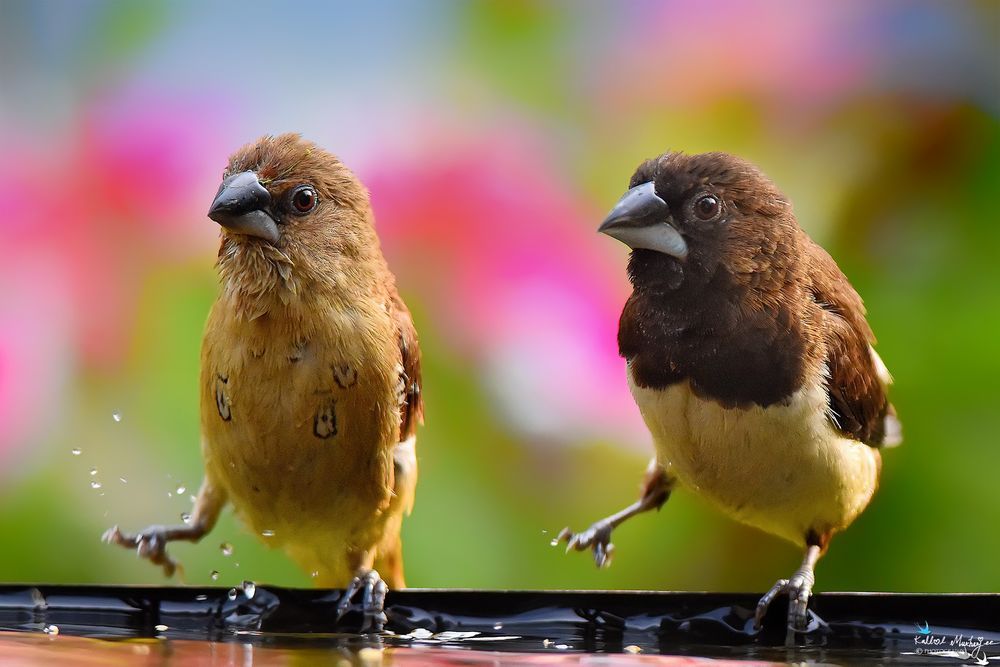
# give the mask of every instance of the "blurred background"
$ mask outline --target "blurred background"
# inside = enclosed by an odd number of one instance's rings
[[[384,248],[415,317],[423,350],[427,422],[418,439],[421,475],[414,513],[403,527],[409,584],[418,587],[762,590],[798,566],[797,549],[727,519],[688,492],[677,492],[662,511],[635,519],[617,531],[614,567],[598,572],[588,554],[565,554],[549,542],[565,524],[577,529],[633,501],[652,445],[628,392],[615,342],[618,315],[628,293],[625,247],[594,232],[641,160],[669,149],[730,151],[756,162],[794,200],[801,224],[834,255],[867,302],[882,356],[897,379],[892,395],[904,424],[905,446],[885,452],[881,492],[820,565],[818,590],[1000,591],[999,535],[1000,253],[1000,5],[993,2],[420,2],[386,3],[18,2],[0,2],[0,563],[0,581],[164,583],[160,570],[98,540],[105,527],[179,521],[200,481],[197,384],[201,329],[217,288],[213,267],[219,228],[204,216],[231,151],[263,134],[298,131],[338,154],[370,187]],[[245,579],[292,586],[310,583],[285,557],[258,544],[229,512],[202,544],[173,546],[191,584],[231,585]]]

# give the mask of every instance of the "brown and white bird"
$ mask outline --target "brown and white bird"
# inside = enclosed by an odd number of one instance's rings
[[[634,289],[621,315],[618,339],[620,353],[627,361],[628,384],[656,446],[639,501],[579,533],[561,532],[570,549],[592,549],[599,567],[609,561],[611,530],[633,515],[663,506],[673,489],[681,485],[701,495],[735,519],[790,541],[806,551],[801,567],[788,580],[780,579],[758,604],[755,623],[759,627],[771,601],[779,594],[789,595],[789,628],[805,630],[816,562],[827,549],[833,535],[847,528],[870,502],[877,488],[881,464],[879,448],[900,443],[901,429],[886,393],[891,377],[876,352],[862,301],[832,258],[799,227],[788,199],[756,167],[732,155],[668,153],[639,165],[627,191],[598,230],[631,247],[628,274]]]
[[[223,228],[217,266],[222,290],[208,317],[201,353],[201,427],[205,477],[187,526],[153,526],[131,536],[114,527],[105,539],[132,548],[173,574],[176,565],[164,548],[170,540],[196,541],[210,531],[228,501],[247,526],[268,545],[282,548],[321,586],[348,588],[339,605],[343,615],[355,593],[362,590],[366,626],[380,626],[386,586],[378,572],[392,588],[404,587],[400,532],[402,518],[412,507],[417,474],[415,430],[422,417],[420,356],[415,329],[381,252],[367,190],[336,157],[293,134],[264,138],[237,151],[231,158],[208,216]]]

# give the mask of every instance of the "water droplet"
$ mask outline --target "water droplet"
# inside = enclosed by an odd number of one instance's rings
[[[268,529],[266,529],[261,531],[261,535],[266,538],[269,538],[274,536],[275,535],[275,531]]]
[[[570,646],[566,644],[557,644],[556,643],[555,648],[559,650],[565,650],[570,648]]]
[[[494,623],[493,628],[495,630],[500,630],[503,628],[503,624],[500,622],[496,622],[498,623]]]
[[[554,547],[559,545],[559,539],[557,538],[553,538],[550,542],[550,546]]]
[[[196,496],[192,494],[189,497],[189,498],[192,503],[196,502]]]
[[[168,626],[163,624],[158,624],[154,626],[154,628],[157,632],[164,632],[168,630]]]
[[[238,562],[234,562],[234,566],[237,568],[241,567],[240,566],[240,563]]]
[[[113,420],[117,423],[120,423],[122,419],[122,414],[117,410],[113,412],[112,416]]]
[[[227,542],[222,542],[219,547],[222,555],[227,557],[232,555],[233,551],[233,546]]]
[[[127,484],[127,482],[126,478],[122,477],[119,477],[120,482],[123,484]]]
[[[191,522],[191,514],[187,512],[182,512],[180,515],[182,522],[186,524],[190,524]]]
[[[173,493],[169,491],[166,494],[168,498],[172,498],[173,497]]]
[[[194,599],[197,601],[206,601],[209,597],[205,594],[198,594],[200,595],[196,595]]]
[[[58,635],[60,631],[57,625],[52,624],[50,625],[46,625],[42,628],[44,633],[50,635]]]
[[[316,571],[312,571],[310,575],[313,578],[317,578],[319,575],[320,573],[317,569]]]
[[[95,467],[96,468],[91,468],[89,472],[91,476],[93,476],[97,475],[98,471],[99,470]]]
[[[97,489],[101,489],[103,485],[99,482],[95,480],[90,483],[91,488],[96,490]]]
[[[183,495],[186,491],[186,487],[183,485],[179,485],[176,490],[177,495]]]
[[[219,579],[220,573],[216,570],[212,570],[210,574],[210,577],[212,581],[216,581]]]
[[[632,654],[637,654],[642,652],[642,648],[636,645],[630,645],[623,648],[624,652]]]
[[[231,588],[228,592],[227,596],[231,600],[235,600],[238,596],[238,592],[236,588]]]
[[[256,590],[256,586],[254,582],[245,579],[242,583],[241,587],[247,599],[251,599],[254,597]]]
[[[75,448],[71,449],[71,454],[75,456],[79,456],[82,452],[83,451],[79,448]]]
[[[547,648],[553,644],[555,643],[547,638],[542,641],[543,647]]]

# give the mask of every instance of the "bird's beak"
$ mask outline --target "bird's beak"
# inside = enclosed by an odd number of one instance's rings
[[[277,243],[280,237],[276,221],[268,211],[272,202],[270,194],[253,171],[247,171],[230,176],[224,180],[208,212],[208,217],[230,232],[262,238],[273,244]]]
[[[597,230],[624,243],[633,249],[643,248],[660,252],[682,260],[686,258],[688,251],[687,243],[677,229],[671,224],[672,220],[668,205],[656,194],[653,182],[648,182],[632,188],[626,192]]]

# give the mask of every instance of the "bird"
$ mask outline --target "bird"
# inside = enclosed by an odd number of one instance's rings
[[[130,535],[114,527],[105,533],[104,540],[134,549],[172,576],[178,565],[165,550],[168,541],[197,541],[211,531],[224,507],[230,503],[245,525],[268,546],[281,548],[321,586],[346,589],[338,602],[338,618],[358,606],[351,602],[360,592],[364,629],[382,629],[385,591],[405,587],[400,532],[402,518],[412,510],[417,476],[416,429],[423,420],[420,350],[414,324],[381,251],[367,189],[338,158],[294,133],[263,137],[231,155],[207,217],[220,225],[221,241],[216,264],[221,288],[207,318],[200,357],[200,421],[204,479],[187,522],[177,526],[155,525]]]
[[[662,507],[676,488],[684,488],[703,497],[731,518],[789,541],[804,551],[801,566],[787,579],[779,579],[754,609],[754,629],[760,629],[771,602],[781,594],[789,597],[788,638],[816,624],[808,609],[818,560],[827,551],[832,537],[847,528],[869,504],[877,490],[881,468],[881,449],[901,443],[901,425],[887,394],[892,378],[877,352],[863,302],[833,258],[800,228],[789,199],[754,164],[725,152],[690,154],[672,151],[641,163],[632,176],[627,190],[597,230],[630,247],[627,270],[632,289],[619,319],[618,349],[626,361],[627,383],[655,445],[637,502],[579,532],[563,529],[556,540],[579,552],[590,548],[598,567],[609,565],[613,553],[612,530],[634,515]]]

